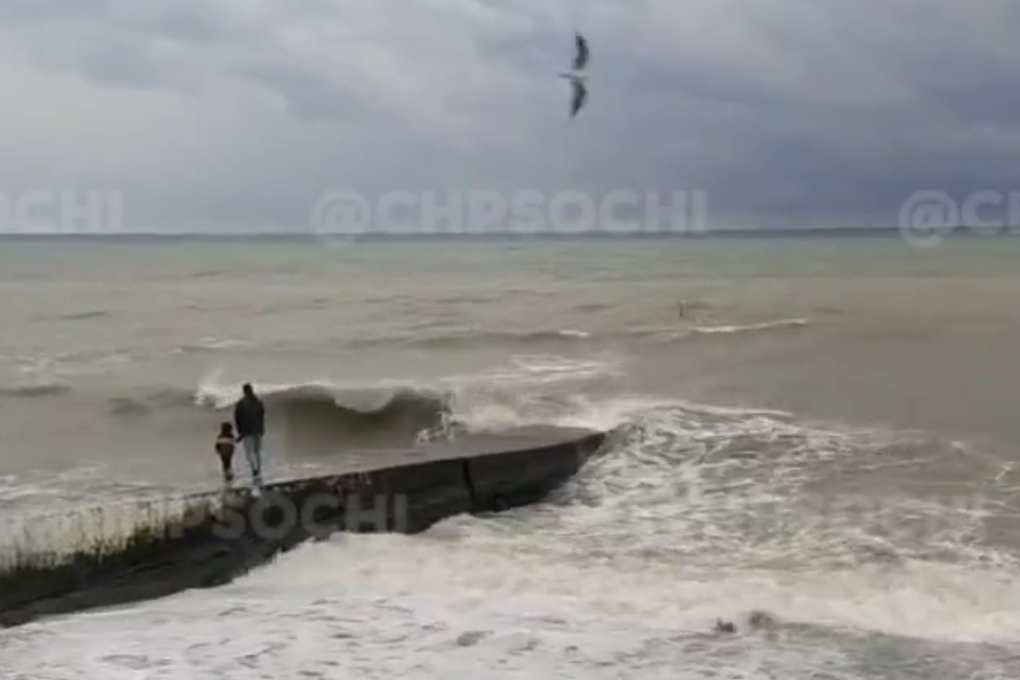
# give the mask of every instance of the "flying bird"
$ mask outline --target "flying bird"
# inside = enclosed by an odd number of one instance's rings
[[[587,65],[589,58],[589,48],[586,40],[579,32],[575,32],[576,54],[572,64],[572,72],[559,74],[564,78],[568,79],[571,83],[572,89],[572,96],[570,118],[574,118],[587,100],[587,89],[584,83],[585,75],[580,73]]]

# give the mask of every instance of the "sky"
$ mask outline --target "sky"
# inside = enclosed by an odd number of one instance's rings
[[[131,231],[154,229],[309,230],[316,202],[333,190],[348,189],[374,200],[388,192],[583,191],[595,196],[616,189],[704,192],[712,227],[893,223],[903,202],[917,190],[938,189],[960,199],[979,189],[1017,189],[1020,136],[1020,4],[1013,0],[340,0],[4,0],[0,5],[0,190],[8,215],[28,191],[116,191],[121,203],[117,227]],[[559,76],[573,58],[573,31],[584,32],[591,46],[587,105],[574,120],[568,118],[569,84]]]

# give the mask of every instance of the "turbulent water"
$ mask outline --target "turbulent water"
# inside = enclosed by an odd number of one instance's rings
[[[417,536],[349,535],[301,547],[230,585],[108,611],[73,615],[0,632],[0,675],[5,678],[498,677],[863,679],[1020,678],[1020,534],[1017,406],[1020,402],[1020,241],[975,239],[921,251],[894,239],[786,239],[592,243],[374,244],[327,248],[304,243],[17,242],[0,251],[0,508],[8,528],[60,510],[214,487],[219,478],[211,441],[245,381],[253,382],[269,408],[268,466],[275,477],[341,468],[429,438],[506,430],[532,424],[597,427],[613,432],[603,452],[548,502],[491,519],[457,517]],[[713,633],[717,617],[735,622],[736,634]]]

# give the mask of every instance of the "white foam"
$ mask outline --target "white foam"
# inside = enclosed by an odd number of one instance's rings
[[[699,641],[685,643],[672,632],[645,624],[623,627],[607,619],[569,619],[557,614],[556,602],[526,613],[509,603],[463,605],[411,598],[387,600],[343,587],[311,598],[248,586],[233,586],[219,590],[213,598],[190,594],[165,600],[144,610],[132,609],[52,623],[45,630],[29,629],[5,641],[5,665],[12,673],[60,679],[193,678],[197,680],[250,677],[403,678],[499,678],[566,677],[605,679],[634,674],[684,679],[706,677],[706,668],[729,668],[728,678],[753,678],[775,664],[776,653],[756,640],[730,642],[719,659]],[[792,667],[813,668],[839,659],[830,649],[793,650],[785,654]],[[517,606],[537,605],[518,601]]]
[[[730,334],[768,330],[792,327],[803,327],[808,325],[811,321],[806,318],[792,318],[790,319],[782,319],[754,324],[710,326],[704,327],[695,327],[690,329],[691,333],[708,335],[715,334]]]
[[[43,380],[52,380],[58,377],[99,374],[122,368],[130,364],[137,358],[135,350],[128,348],[106,348],[81,350],[51,355],[20,355],[14,359],[19,364],[18,373],[31,375]]]
[[[618,625],[650,625],[679,632],[707,631],[717,617],[736,619],[753,610],[765,610],[788,622],[806,622],[948,641],[979,642],[1020,639],[1020,585],[1006,572],[913,561],[895,569],[874,565],[840,572],[807,570],[792,572],[693,569],[683,563],[634,563],[627,565],[570,559],[551,560],[538,535],[532,542],[507,544],[455,523],[436,527],[424,536],[346,535],[327,542],[304,546],[282,557],[274,566],[246,577],[244,585],[306,596],[331,592],[369,592],[389,599],[425,594],[432,600],[468,607],[483,601],[521,604],[523,610],[552,608],[562,615],[607,616]]]
[[[782,624],[806,620],[866,630],[888,630],[944,640],[986,640],[1020,635],[1020,589],[1002,575],[915,564],[900,572],[868,570],[851,573],[690,573],[680,563],[669,569],[623,571],[601,564],[564,564],[543,560],[540,553],[510,552],[473,540],[469,532],[443,525],[419,537],[357,535],[300,547],[271,566],[217,590],[186,593],[141,605],[37,623],[0,634],[5,666],[11,673],[54,678],[209,678],[271,676],[454,678],[527,677],[617,678],[622,674],[678,678],[818,677],[866,679],[855,667],[871,659],[849,658],[837,639],[807,638]],[[734,620],[745,630],[745,615],[752,609],[770,611],[781,625],[774,633],[747,633],[721,640],[702,635],[718,617]],[[1006,663],[985,659],[979,665],[986,678],[1007,678]],[[942,678],[974,677],[943,672]]]

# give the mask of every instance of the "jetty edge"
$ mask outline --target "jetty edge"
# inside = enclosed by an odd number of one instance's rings
[[[570,428],[547,428],[437,445],[403,454],[404,460],[387,467],[364,467],[336,474],[267,484],[257,496],[248,489],[192,494],[173,511],[155,517],[117,538],[94,536],[88,545],[68,551],[10,553],[0,574],[0,627],[19,626],[41,617],[73,613],[155,599],[192,589],[221,586],[308,540],[322,540],[339,531],[420,533],[439,521],[461,514],[484,515],[540,502],[580,470],[605,442],[608,433]]]

